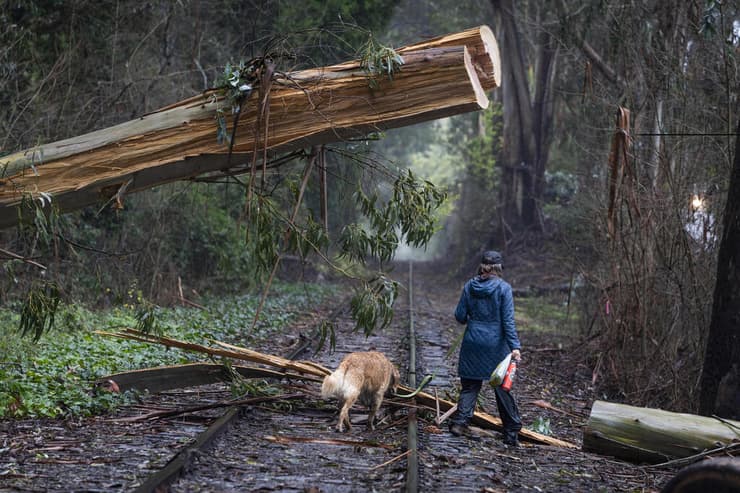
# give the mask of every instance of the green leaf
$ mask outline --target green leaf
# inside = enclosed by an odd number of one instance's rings
[[[22,338],[32,333],[34,342],[38,341],[43,333],[49,331],[53,328],[55,317],[60,301],[60,290],[58,285],[54,282],[43,281],[36,284],[31,287],[22,305],[19,324],[19,328]]]

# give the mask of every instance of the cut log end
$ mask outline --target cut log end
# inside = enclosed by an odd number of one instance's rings
[[[464,53],[465,66],[468,72],[469,80],[476,97],[476,102],[480,109],[486,109],[489,104],[489,99],[478,75],[470,55],[469,51],[466,46]]]
[[[502,79],[501,61],[498,44],[492,31],[488,26],[483,25],[460,32],[437,37],[402,48],[398,52],[403,54],[409,52],[423,49],[458,46],[465,46],[469,51],[479,79],[483,89],[487,91],[500,86]]]
[[[484,25],[479,28],[480,32],[480,36],[484,47],[485,56],[480,59],[490,62],[490,66],[484,66],[483,68],[486,72],[488,76],[484,79],[485,81],[484,87],[488,90],[501,86],[502,74],[501,62],[498,44],[492,31],[489,27]]]
[[[34,212],[15,210],[24,197],[35,198],[41,193],[53,197],[55,208],[64,212],[101,201],[119,203],[123,195],[173,181],[219,171],[241,172],[247,168],[237,163],[237,156],[253,155],[254,151],[290,152],[296,148],[322,144],[348,138],[360,138],[368,132],[395,128],[487,108],[489,103],[486,91],[498,85],[500,66],[495,38],[489,28],[483,26],[460,33],[452,34],[400,49],[406,63],[392,78],[377,77],[372,88],[357,61],[292,73],[288,84],[275,84],[269,93],[269,128],[261,139],[253,139],[255,129],[261,125],[263,109],[254,103],[242,110],[238,126],[239,136],[232,148],[217,143],[214,116],[218,102],[199,94],[136,119],[80,136],[22,151],[0,159],[0,176],[6,179],[0,184],[0,228],[15,225],[20,215]],[[226,127],[233,127],[232,118],[227,116]]]

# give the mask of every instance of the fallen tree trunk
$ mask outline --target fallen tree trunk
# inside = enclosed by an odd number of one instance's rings
[[[410,45],[399,49],[398,52],[403,55],[404,53],[431,48],[437,48],[457,46],[465,46],[469,52],[479,80],[484,90],[491,90],[501,85],[501,63],[497,41],[491,29],[484,25],[459,32],[438,37]]]
[[[233,173],[246,172],[251,166],[253,153],[268,150],[269,155],[350,138],[363,138],[370,132],[403,126],[485,108],[489,105],[485,90],[499,84],[500,66],[495,39],[488,28],[482,27],[400,49],[404,63],[391,79],[376,77],[377,87],[370,87],[367,74],[358,61],[275,76],[269,91],[269,128],[260,128],[262,111],[255,95],[244,104],[238,123],[232,154],[228,159],[229,146],[217,142],[216,112],[223,109],[230,132],[233,124],[231,112],[217,91],[212,90],[128,122],[81,136],[28,149],[0,159],[0,228],[16,224],[19,215],[14,209],[26,198],[51,197],[58,210],[66,211],[114,198],[118,201],[126,194],[169,182],[217,171]]]
[[[583,446],[584,450],[617,457],[634,462],[660,463],[668,460],[696,455],[706,450],[731,445],[733,441],[740,440],[740,422],[647,408],[643,408],[601,401],[594,401],[590,417],[584,429]]]

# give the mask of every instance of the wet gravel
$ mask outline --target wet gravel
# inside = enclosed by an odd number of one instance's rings
[[[146,405],[128,407],[113,416],[74,420],[3,420],[0,425],[0,491],[91,492],[126,491],[166,464],[175,453],[201,433],[218,413],[208,412],[197,415],[153,422],[122,422],[115,419],[134,416],[157,409],[178,407],[184,402],[194,405],[213,403],[229,395],[221,388],[205,388],[166,392],[145,399]]]
[[[385,407],[386,413],[374,431],[366,430],[367,416],[363,407],[356,405],[350,414],[353,425],[351,432],[339,433],[333,429],[337,419],[336,402],[323,402],[318,396],[319,384],[301,388],[309,396],[304,407],[290,407],[279,409],[260,407],[247,409],[228,432],[216,441],[208,453],[198,456],[188,473],[171,486],[173,492],[249,491],[279,491],[283,492],[324,491],[347,492],[394,491],[405,486],[405,460],[398,460],[387,465],[383,465],[406,451],[406,427],[405,410],[399,409],[394,412]],[[337,347],[335,352],[322,351],[311,359],[334,369],[347,353],[355,351],[378,350],[386,354],[393,362],[402,367],[406,357],[407,346],[402,342],[407,325],[403,313],[384,331],[366,338],[362,333],[353,330],[354,325],[346,313],[340,313],[335,320],[337,327]],[[300,358],[312,356],[310,348]]]
[[[444,423],[440,428],[434,425],[434,416],[429,416],[427,422],[420,424],[420,491],[501,492],[529,491],[564,492],[659,491],[674,472],[642,468],[628,463],[578,450],[564,449],[521,442],[521,446],[514,448],[504,445],[501,436],[496,431],[472,428],[469,436],[455,437],[450,435]],[[524,426],[533,429],[536,420],[548,421],[552,436],[581,445],[582,435],[581,427],[587,421],[591,402],[598,397],[590,385],[590,371],[575,362],[567,348],[575,346],[576,340],[555,332],[534,331],[518,322],[518,331],[523,347],[523,362],[519,366],[513,392],[517,400]],[[456,376],[457,348],[449,350],[464,329],[452,317],[462,285],[451,285],[443,279],[431,278],[422,274],[416,278],[415,292],[419,294],[415,301],[419,355],[423,372],[436,374],[435,385],[440,396],[447,392],[454,397],[459,386]],[[484,385],[479,403],[485,411],[497,416],[493,390]],[[536,401],[544,401],[565,412],[548,411],[537,405]]]

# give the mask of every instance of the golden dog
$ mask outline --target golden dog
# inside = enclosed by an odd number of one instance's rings
[[[399,371],[381,352],[371,351],[369,352],[356,352],[348,354],[333,373],[325,377],[322,384],[321,394],[323,398],[337,398],[340,411],[336,431],[343,432],[345,423],[348,432],[351,428],[349,410],[358,398],[361,403],[369,408],[368,429],[374,430],[374,418],[382,402],[384,395],[389,391],[395,392],[400,382]]]

